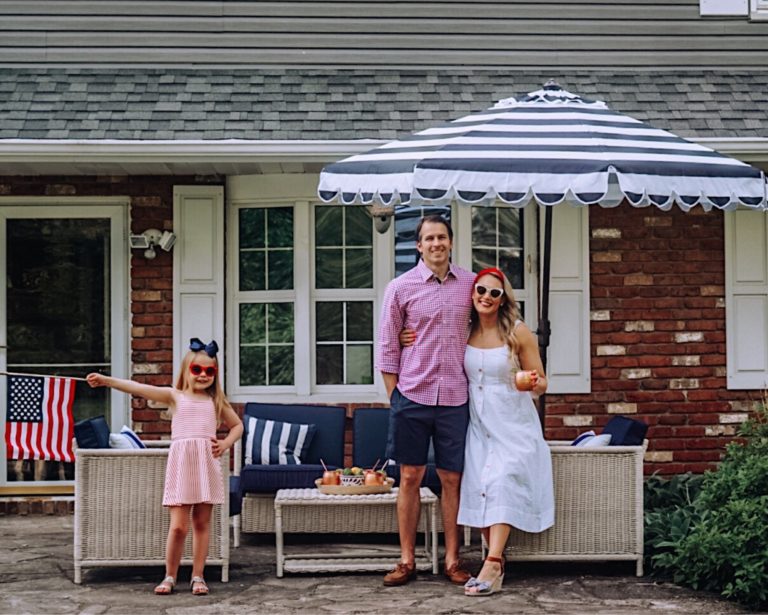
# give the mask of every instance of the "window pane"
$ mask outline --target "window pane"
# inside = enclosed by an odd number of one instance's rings
[[[289,290],[293,288],[293,252],[284,250],[270,250],[268,254],[269,264],[269,268],[268,288],[271,290]]]
[[[520,209],[498,208],[499,228],[500,245],[519,247],[523,247],[523,211]]]
[[[240,384],[243,386],[262,386],[267,384],[266,373],[266,346],[241,347],[240,350]]]
[[[472,264],[473,271],[479,271],[485,268],[492,267],[497,267],[496,258],[496,251],[487,249],[473,249],[472,254],[473,255]]]
[[[262,344],[266,342],[266,329],[265,312],[266,304],[240,304],[240,344],[252,344],[257,343]]]
[[[240,253],[240,269],[239,274],[240,282],[239,287],[241,291],[262,290],[266,289],[265,268],[264,263],[265,251],[247,251]]]
[[[372,345],[349,345],[347,348],[347,379],[346,384],[373,384],[372,357]]]
[[[315,208],[315,234],[317,246],[342,246],[342,207],[329,207],[319,206]]]
[[[240,384],[244,386],[259,386],[281,384],[293,384],[294,372],[293,364],[294,312],[292,303],[252,303],[254,304],[240,304]]]
[[[294,381],[294,351],[293,346],[269,346],[269,385],[291,385]]]
[[[319,345],[316,351],[316,360],[317,384],[322,385],[343,383],[343,345]]]
[[[341,341],[343,338],[343,304],[340,302],[318,302],[316,305],[316,336],[318,341]]]
[[[294,324],[293,303],[271,303],[268,309],[268,320],[269,328],[268,341],[270,344],[279,343],[292,343],[294,340]]]
[[[347,339],[351,341],[372,341],[373,337],[372,333],[373,327],[373,302],[349,302],[347,305]]]
[[[496,208],[490,207],[472,207],[472,242],[473,246],[497,246]]]
[[[343,253],[342,249],[328,249],[325,248],[316,250],[316,288],[343,288]]]
[[[347,206],[345,209],[346,218],[345,231],[345,242],[347,246],[372,246],[372,221],[362,206]]]
[[[241,209],[239,212],[239,248],[265,248],[264,208],[250,208],[248,209]]]
[[[345,288],[372,288],[373,284],[373,261],[372,250],[368,248],[355,248],[346,250],[347,261],[346,264],[346,283]]]
[[[499,263],[498,267],[507,275],[514,289],[521,289],[524,287],[523,264],[523,259],[522,252],[518,249],[501,249],[499,252]]]
[[[272,248],[293,248],[293,209],[290,207],[282,207],[278,208],[267,208],[268,224],[267,247]]]

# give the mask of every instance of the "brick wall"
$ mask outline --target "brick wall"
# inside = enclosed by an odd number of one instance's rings
[[[552,396],[547,401],[547,437],[554,439],[570,439],[587,429],[600,429],[613,415],[621,414],[638,418],[650,424],[645,472],[678,473],[687,471],[700,472],[714,467],[735,430],[760,398],[760,392],[730,391],[726,390],[724,221],[721,212],[705,213],[699,209],[686,213],[675,209],[666,213],[653,208],[635,209],[625,205],[614,209],[591,208],[590,212],[591,294],[591,354],[592,394]]]

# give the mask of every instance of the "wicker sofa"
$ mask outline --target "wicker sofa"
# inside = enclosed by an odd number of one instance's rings
[[[537,534],[526,533],[513,528],[506,551],[507,560],[520,561],[635,561],[637,576],[642,576],[644,551],[643,494],[643,457],[648,444],[647,440],[640,446],[611,446],[588,448],[570,446],[569,442],[555,441],[549,442],[552,457],[555,498],[555,521],[552,528]]]
[[[250,417],[293,423],[316,425],[317,429],[301,465],[268,465],[256,464],[244,465],[245,458],[243,441],[236,442],[234,449],[234,481],[231,489],[238,498],[242,498],[241,514],[234,517],[234,545],[239,546],[240,532],[253,533],[271,533],[275,532],[274,517],[274,496],[279,489],[292,488],[309,488],[315,486],[314,480],[322,475],[323,468],[321,460],[330,468],[344,467],[344,438],[346,411],[344,407],[282,404],[247,403],[244,410],[243,421],[247,422]]]
[[[163,566],[165,559],[166,540],[169,524],[169,515],[162,502],[166,466],[170,441],[146,441],[147,449],[75,449],[74,583],[82,582],[82,569],[100,566]],[[207,566],[221,566],[221,578],[224,583],[228,580],[229,558],[229,502],[225,499],[223,506],[215,506],[211,529],[211,538]],[[187,538],[182,558],[182,565],[192,565],[191,531]],[[229,478],[229,452],[221,458],[225,485]]]

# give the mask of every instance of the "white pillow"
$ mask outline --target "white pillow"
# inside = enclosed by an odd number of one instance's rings
[[[611,434],[600,434],[586,440],[580,446],[585,448],[592,447],[596,447],[609,446],[611,439]]]
[[[595,437],[595,433],[593,429],[583,433],[573,440],[570,446],[583,446],[585,442]]]
[[[111,448],[122,449],[142,449],[146,447],[137,435],[128,427],[124,425],[119,433],[111,433],[109,437],[109,443]]]

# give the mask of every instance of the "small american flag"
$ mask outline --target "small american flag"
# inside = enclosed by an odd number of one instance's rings
[[[74,456],[72,448],[73,427],[72,409],[74,398],[74,380],[66,378],[44,377],[8,376],[7,409],[5,439],[8,459],[35,459],[74,462]]]

